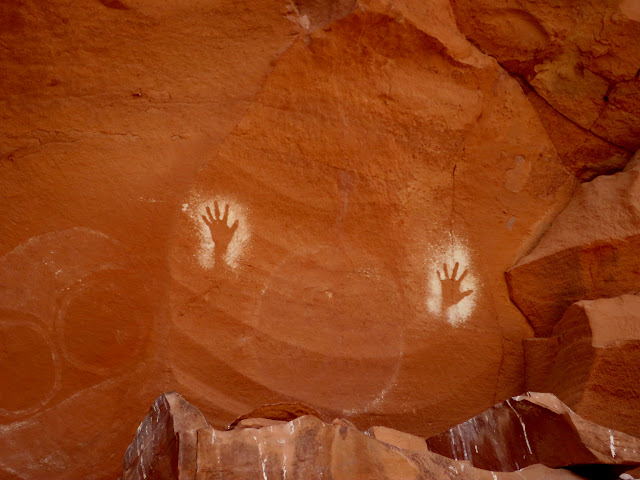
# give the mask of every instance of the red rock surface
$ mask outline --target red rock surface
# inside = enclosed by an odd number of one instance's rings
[[[295,28],[281,2],[267,0],[248,3],[192,1],[164,4],[142,0],[68,2],[60,1],[11,0],[0,3],[0,234],[0,478],[81,480],[116,478],[122,454],[141,416],[159,392],[171,387],[165,357],[168,317],[167,291],[169,283],[166,246],[192,176],[241,117],[280,53],[290,44]]]
[[[261,403],[303,401],[329,417],[344,417],[366,428],[376,421],[422,435],[437,432],[523,389],[521,338],[530,335],[530,329],[506,295],[503,272],[523,253],[523,239],[533,237],[567,202],[576,182],[563,168],[548,137],[517,82],[504,73],[496,63],[467,45],[467,52],[442,47],[456,42],[452,24],[428,34],[416,27],[408,10],[403,14],[375,2],[295,42],[279,59],[255,102],[196,179],[185,199],[169,259],[173,278],[171,342],[168,346],[169,361],[179,389],[196,400],[213,424],[221,427],[240,412]],[[217,238],[223,252],[215,254]]]
[[[227,430],[231,430],[235,428],[243,422],[253,419],[261,419],[267,421],[289,421],[302,416],[309,415],[320,417],[319,413],[311,407],[301,404],[291,404],[282,403],[278,404],[266,405],[261,406],[247,414],[241,416],[237,418],[227,426]]]
[[[640,436],[640,386],[637,380],[640,376],[640,297],[636,295],[624,295],[619,297],[577,302],[568,309],[553,331],[554,336],[548,339],[525,340],[525,349],[528,353],[527,370],[527,387],[552,392],[579,414],[596,422],[636,436]]]
[[[179,464],[180,474],[173,478],[194,478],[196,473],[197,439],[195,432],[199,429],[208,427],[208,423],[201,413],[180,396],[174,393],[161,395],[155,402],[146,417],[138,428],[132,445],[127,449],[123,463],[123,478],[135,478],[142,473],[142,478],[147,478],[147,470],[152,478],[171,478],[170,472],[174,472]]]
[[[570,121],[551,106],[520,78],[521,83],[529,101],[536,110],[545,129],[553,143],[564,166],[581,180],[591,180],[598,175],[611,173],[623,168],[631,157],[632,153],[599,137]]]
[[[578,181],[621,169],[637,143],[638,12],[632,1],[551,5],[547,2],[469,3],[445,0],[281,0],[160,2],[148,0],[9,0],[0,2],[0,390],[0,478],[113,480],[140,417],[159,390],[187,391],[217,429],[264,403],[305,403],[327,419],[338,417],[363,429],[379,423],[421,436],[433,435],[526,388],[522,340],[532,336],[531,326],[510,299],[503,272],[527,255],[570,199]],[[634,269],[605,270],[611,296],[625,293]],[[605,265],[610,249],[627,252],[616,261],[633,263],[634,240],[601,244]],[[561,305],[546,322],[555,323],[571,303],[584,297],[560,289],[551,303]],[[548,271],[569,271],[561,255],[549,259]],[[476,35],[487,31],[497,50]],[[604,78],[608,101],[600,96]],[[627,368],[616,360],[611,369]]]
[[[527,393],[526,395],[514,397],[447,431],[427,439],[426,443],[430,451],[458,460],[463,459],[478,468],[501,471],[514,471],[531,465],[540,464],[553,468],[563,467],[599,478],[617,478],[619,474],[640,464],[640,439],[601,426],[581,418],[551,394]]]
[[[456,0],[452,3],[461,31],[484,52],[494,56],[509,71],[522,77],[552,107],[580,127],[607,141],[633,152],[640,147],[640,84],[639,75],[640,49],[628,43],[640,35],[640,13],[635,0],[605,1],[590,0],[577,3],[570,0],[537,0],[525,2],[518,0],[506,0],[499,2],[492,0]]]
[[[208,425],[202,426],[202,415],[176,393],[167,393],[158,398],[140,426],[124,458],[122,480],[161,480],[174,478],[200,480],[220,477],[234,479],[276,478],[299,479],[380,479],[407,480],[411,479],[514,480],[566,480],[583,478],[567,470],[550,468],[537,464],[512,473],[497,472],[475,468],[467,461],[458,461],[416,447],[417,437],[407,440],[410,435],[379,426],[364,434],[356,429],[338,422],[327,424],[312,416],[303,416],[291,421],[234,430],[228,432],[216,430]],[[619,453],[617,461],[600,455],[599,460],[609,464],[637,464],[640,460],[640,441],[606,429],[600,430],[617,435],[619,448],[627,448],[627,453]],[[588,437],[581,437],[593,449],[608,449],[610,439],[590,423],[573,416],[572,420]],[[547,434],[559,433],[562,428],[547,430]],[[380,441],[374,431],[379,433],[390,442]],[[563,407],[556,399],[554,409]],[[602,479],[610,478],[603,469]]]
[[[636,155],[625,171],[609,176],[601,176],[588,183],[581,184],[568,205],[558,216],[532,252],[523,258],[506,273],[512,298],[529,320],[538,336],[549,336],[569,305],[578,300],[591,300],[603,297],[611,297],[640,290],[640,266],[638,262],[640,247],[640,156]]]

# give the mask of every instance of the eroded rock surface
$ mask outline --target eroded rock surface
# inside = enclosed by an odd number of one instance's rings
[[[600,174],[610,174],[624,168],[633,154],[627,150],[595,135],[569,120],[550,105],[525,82],[520,81],[530,103],[536,110],[545,129],[553,143],[564,166],[578,178],[584,181],[591,180]]]
[[[638,261],[640,249],[640,155],[636,155],[623,172],[612,175],[598,177],[592,181],[580,185],[567,207],[560,213],[534,250],[506,273],[512,298],[531,323],[538,336],[549,336],[568,307],[576,301],[610,297],[640,290],[640,265]]]
[[[40,480],[113,479],[140,416],[159,391],[179,389],[194,397],[217,429],[262,403],[306,403],[325,418],[342,417],[340,426],[383,424],[424,437],[437,432],[525,389],[522,339],[533,335],[526,319],[510,301],[503,273],[531,249],[569,200],[577,181],[621,169],[636,145],[637,83],[638,8],[634,2],[472,2],[441,0],[250,0],[184,0],[176,3],[150,0],[0,0],[0,380],[0,413],[0,477]],[[622,244],[600,238],[595,256],[628,247],[620,262],[631,261],[635,241],[625,237]],[[631,278],[622,267],[598,273],[596,258],[579,275],[618,277],[620,287]],[[575,268],[559,253],[544,268],[549,278]],[[578,296],[563,284],[558,299],[557,319]],[[241,419],[237,430],[289,420]],[[609,367],[626,371],[622,356]]]
[[[525,339],[525,350],[527,354],[527,388],[552,392],[579,414],[598,423],[640,437],[640,386],[637,380],[640,376],[640,295],[623,295],[616,298],[578,301],[568,309],[553,331],[553,336],[547,339]]]
[[[635,0],[609,1],[603,2],[598,0],[575,2],[568,0],[555,1],[543,0],[530,1],[510,0],[499,2],[492,0],[455,0],[453,4],[458,24],[467,37],[479,46],[481,50],[496,57],[507,70],[524,78],[547,103],[584,130],[632,152],[640,148],[640,81],[638,77],[640,62],[640,50],[632,39],[640,37],[640,15]]]
[[[416,3],[361,2],[352,13],[297,40],[279,59],[257,99],[197,177],[184,199],[169,258],[173,283],[171,291],[171,341],[166,350],[179,390],[200,401],[211,422],[219,427],[258,404],[303,401],[328,418],[343,417],[363,427],[378,422],[421,435],[430,435],[522,390],[522,338],[530,335],[530,328],[505,293],[504,273],[526,249],[527,239],[533,239],[569,200],[577,181],[563,167],[548,136],[520,86],[495,61],[462,40],[443,3],[428,5],[439,21],[427,26],[417,22]]]
[[[640,464],[640,440],[624,433],[603,427],[580,417],[551,394],[529,393],[508,400],[445,432],[427,439],[427,444],[430,450],[454,459],[464,460],[479,468],[501,471],[512,471],[535,464],[541,464],[552,468],[563,467],[602,478],[617,478],[619,474]]]
[[[378,427],[364,433],[339,421],[327,425],[314,416],[303,416],[291,421],[265,424],[229,431],[220,431],[202,423],[202,417],[175,392],[160,396],[143,422],[125,456],[122,480],[201,480],[217,478],[240,479],[295,479],[440,480],[451,479],[474,480],[567,480],[584,478],[566,469],[553,469],[540,464],[532,465],[512,473],[475,468],[470,460],[458,460],[425,450],[425,441],[401,432]],[[598,470],[601,479],[613,478],[608,474],[618,468],[621,472],[640,462],[640,441],[619,433],[600,428],[575,416],[551,395],[537,400],[536,406],[544,405],[548,414],[571,416],[571,425],[577,427],[580,434],[571,438],[565,423],[543,422],[544,434],[539,430],[533,433],[532,442],[544,442],[547,451],[562,445],[556,452],[556,463],[561,466],[571,464],[573,460],[589,460],[592,475],[596,464],[607,465],[606,469]],[[477,434],[496,435],[496,441],[509,444],[520,439],[505,428],[495,432],[486,430]],[[522,400],[512,399],[521,415],[501,423],[501,427],[531,420],[527,411],[521,409]],[[558,459],[558,455],[572,453],[565,465]],[[613,448],[618,448],[618,453],[605,455]],[[545,448],[534,443],[536,452]],[[576,445],[561,442],[578,440]]]
[[[296,403],[294,404],[280,403],[278,404],[264,405],[255,409],[249,413],[236,418],[226,429],[231,430],[244,422],[244,426],[250,420],[261,419],[265,421],[290,421],[301,416],[310,415],[320,418],[320,414],[314,409],[306,405]]]

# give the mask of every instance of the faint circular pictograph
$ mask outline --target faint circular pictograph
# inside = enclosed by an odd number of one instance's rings
[[[273,271],[265,285],[259,307],[257,328],[277,346],[276,355],[270,354],[270,349],[261,349],[251,366],[251,376],[273,389],[328,408],[341,410],[348,406],[349,410],[364,411],[376,404],[393,385],[403,354],[403,326],[396,320],[402,302],[397,282],[391,272],[373,256],[354,248],[339,245],[311,248],[292,254]]]
[[[140,262],[119,242],[100,232],[80,227],[76,227],[30,238],[0,258],[0,353],[0,423],[10,423],[22,420],[104,380],[98,377],[121,375],[139,361],[145,350],[153,324],[154,305],[149,292],[149,280],[140,275]]]
[[[55,346],[47,332],[38,324],[39,320],[31,315],[13,311],[0,310],[0,379],[0,416],[19,416],[31,414],[48,403],[60,387],[60,365]]]
[[[56,321],[56,331],[64,359],[79,369],[102,375],[106,375],[125,368],[138,358],[146,342],[149,332],[147,327],[152,323],[152,305],[144,286],[144,281],[134,273],[118,269],[95,272],[69,288],[61,302]]]

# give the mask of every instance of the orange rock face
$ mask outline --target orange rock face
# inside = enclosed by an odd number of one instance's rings
[[[554,329],[552,338],[546,339],[524,340],[529,359],[527,363],[527,382],[529,387],[553,392],[578,413],[599,423],[640,437],[640,404],[637,379],[640,373],[640,297],[636,295],[623,295],[616,298],[577,302],[569,308]]]
[[[569,305],[578,300],[611,297],[640,290],[640,270],[638,266],[638,254],[640,247],[640,156],[636,156],[624,172],[609,176],[601,176],[591,182],[580,185],[568,206],[555,220],[533,251],[518,262],[507,274],[513,300],[526,315],[538,335],[548,336]]]
[[[493,1],[454,0],[453,5],[459,27],[483,52],[493,55],[509,71],[520,76],[550,105],[558,112],[586,131],[633,153],[640,147],[640,83],[638,76],[640,61],[640,49],[636,47],[629,48],[629,40],[640,36],[640,19],[636,2],[631,0],[613,1],[585,1],[578,4],[569,0],[521,2],[517,0]],[[573,143],[570,138],[559,142]]]
[[[243,114],[280,52],[288,46],[295,29],[282,3],[266,1],[245,5],[191,1],[162,6],[146,0],[92,1],[75,6],[62,1],[11,0],[0,5],[0,271],[0,478],[59,479],[117,478],[121,456],[148,404],[170,384],[164,351],[167,341],[168,293],[167,245],[191,178]]]
[[[302,401],[332,415],[370,424],[373,418],[415,433],[434,433],[519,386],[519,338],[529,331],[505,294],[503,272],[522,251],[522,242],[567,202],[575,181],[562,168],[552,145],[517,83],[503,73],[496,63],[472,50],[460,59],[443,53],[441,45],[432,37],[376,5],[363,6],[354,13],[295,42],[279,60],[256,101],[199,175],[184,202],[169,260],[175,284],[171,299],[173,312],[169,361],[181,389],[197,398],[210,419],[224,425],[237,410],[272,401]],[[472,402],[466,392],[471,383],[477,391]],[[509,108],[521,113],[511,117]]]
[[[262,404],[302,404],[327,419],[339,417],[363,430],[379,424],[422,437],[435,435],[526,388],[526,360],[551,373],[556,352],[538,339],[539,353],[521,343],[535,333],[548,335],[573,302],[638,291],[637,164],[614,176],[597,177],[621,170],[640,143],[637,118],[640,14],[634,2],[550,2],[415,0],[180,1],[122,0],[50,1],[14,0],[0,2],[0,421],[0,479],[113,479],[141,416],[160,391],[184,391],[218,430]],[[613,354],[607,367],[619,373],[634,354]]]

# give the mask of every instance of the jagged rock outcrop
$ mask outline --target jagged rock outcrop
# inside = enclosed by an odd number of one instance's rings
[[[167,393],[158,398],[141,425],[125,456],[122,480],[202,480],[222,477],[229,479],[268,479],[431,480],[567,480],[584,478],[565,469],[553,469],[540,464],[531,465],[512,473],[504,472],[512,463],[503,464],[495,471],[473,467],[481,457],[464,454],[466,460],[449,458],[427,450],[424,439],[382,427],[374,427],[364,434],[340,419],[329,425],[312,416],[303,416],[293,420],[223,431],[202,424],[203,419],[199,412],[176,393]],[[609,474],[615,471],[621,472],[640,463],[640,441],[620,433],[601,428],[576,416],[551,395],[528,399],[532,406],[543,407],[543,413],[523,408],[524,399],[513,399],[509,407],[496,407],[491,414],[484,414],[491,422],[474,431],[476,436],[463,439],[471,442],[466,449],[479,447],[484,462],[489,459],[480,438],[488,441],[494,434],[495,444],[499,442],[505,454],[519,456],[522,452],[510,445],[520,443],[522,423],[533,419],[529,416],[537,412],[536,420],[541,422],[542,431],[533,423],[525,440],[546,461],[555,450],[554,463],[559,466],[581,464],[587,474],[595,472],[595,463],[604,467],[598,471],[601,479],[613,478]],[[517,413],[511,418],[500,415],[506,409]],[[438,447],[438,441],[430,438],[429,446]],[[561,455],[567,455],[567,464],[560,461]],[[572,436],[570,426],[578,429]],[[441,439],[448,442],[445,432]]]
[[[169,478],[168,473],[176,471],[176,464],[180,465],[180,474],[175,478],[184,479],[194,477],[197,469],[196,461],[197,453],[197,438],[194,433],[199,429],[208,427],[208,423],[203,415],[183,398],[179,395],[171,393],[162,395],[156,399],[149,412],[138,428],[134,441],[127,450],[123,464],[123,478],[136,478],[138,471],[142,472],[142,478],[147,478],[147,473],[152,478]]]
[[[512,299],[529,320],[538,336],[550,336],[554,327],[569,306],[576,301],[611,297],[640,290],[640,266],[638,253],[640,249],[640,154],[636,154],[624,171],[610,176],[602,176],[579,186],[569,204],[557,217],[531,253],[520,260],[506,275]]]
[[[468,461],[473,466],[489,470],[512,471],[536,464],[541,464],[552,468],[563,467],[598,479],[617,478],[619,474],[640,464],[640,439],[601,426],[581,418],[551,394],[528,393],[508,400],[449,430],[426,440],[429,450],[451,458]]]
[[[579,414],[595,422],[640,437],[640,347],[640,295],[623,295],[615,298],[579,301],[571,306],[553,330],[553,336],[547,339],[528,339],[524,341],[527,363],[527,388],[552,392]]]

